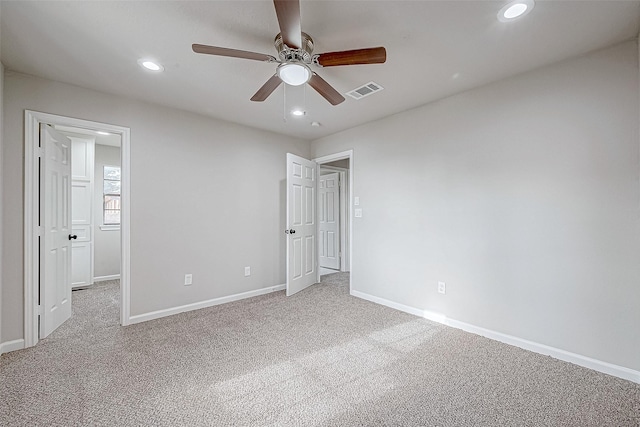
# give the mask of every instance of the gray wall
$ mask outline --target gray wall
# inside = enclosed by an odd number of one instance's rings
[[[3,164],[3,153],[4,149],[3,138],[3,128],[4,130],[3,121],[3,114],[4,94],[3,90],[4,82],[4,66],[0,61],[0,166]],[[2,219],[3,215],[4,203],[0,208],[0,272],[3,271],[3,259],[2,259],[4,236],[3,232],[4,226]],[[5,341],[2,334],[3,316],[3,312],[2,307],[4,299],[3,294],[4,291],[2,278],[2,274],[0,274],[0,344]],[[3,195],[3,182],[4,168],[0,167],[0,202],[3,200],[2,193]]]
[[[93,209],[94,215],[93,225],[94,231],[94,277],[112,276],[120,274],[120,231],[116,230],[102,230],[100,226],[103,225],[103,170],[104,166],[120,166],[120,148],[111,146],[95,144],[94,194],[94,205]]]
[[[352,286],[355,290],[416,308],[441,313],[456,320],[633,369],[640,370],[640,168],[638,86],[638,47],[635,40],[480,88],[312,142],[312,157],[354,148],[354,195],[359,196],[363,217],[354,219]],[[437,294],[437,281],[447,282],[447,295]]]
[[[23,337],[23,142],[24,110],[27,109],[131,127],[131,316],[285,283],[285,255],[284,240],[286,152],[308,157],[310,143],[185,112],[113,96],[74,86],[7,71],[5,75],[5,131],[3,217],[3,305],[2,340],[7,341]],[[193,286],[184,287],[184,273],[193,273]],[[244,266],[251,266],[252,276],[244,278]]]
[[[3,117],[4,119],[3,110],[4,98],[3,94],[4,78],[4,67],[1,61],[0,63],[0,201],[2,201],[3,185],[3,174],[2,161],[4,148],[3,139]],[[2,313],[3,297],[2,274],[0,273],[0,345],[4,342],[2,335],[3,314]],[[4,207],[0,206],[0,272],[2,271],[2,249],[4,238],[3,233],[2,212]],[[0,3],[0,17],[1,15],[1,2]],[[0,50],[0,58],[1,56],[1,48]]]

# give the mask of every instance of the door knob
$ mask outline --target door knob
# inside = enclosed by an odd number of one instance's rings
[[[69,240],[76,239],[77,239],[78,236],[76,235],[72,235],[70,234],[68,238]]]
[[[290,230],[285,230],[285,234],[295,234],[296,231],[293,229],[288,229]]]

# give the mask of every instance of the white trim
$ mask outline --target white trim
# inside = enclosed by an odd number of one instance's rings
[[[240,293],[212,299],[190,304],[169,308],[138,315],[130,316],[130,324],[134,324],[169,316],[181,313],[210,307],[226,303],[240,300],[274,292],[281,291],[286,289],[286,285],[283,284]]]
[[[121,228],[120,232],[121,244],[121,264],[120,273],[121,309],[121,325],[125,326],[130,324],[130,278],[131,274],[130,269],[131,265],[130,256],[130,233],[131,203],[130,193],[131,191],[131,153],[130,132],[130,128],[123,128],[124,130],[121,136],[121,146],[120,150],[121,160]]]
[[[564,350],[509,335],[462,322],[452,319],[447,319],[445,324],[449,326],[482,336],[540,354],[547,355],[555,358],[603,373],[625,379],[640,384],[640,371],[636,371],[628,368],[616,365]]]
[[[537,353],[550,356],[557,359],[620,378],[640,384],[640,371],[631,369],[553,347],[516,337],[448,318],[442,314],[412,307],[354,290],[350,294],[356,297],[402,311],[471,333]]]
[[[320,276],[337,273],[341,271],[342,270],[339,270],[327,268],[320,266],[319,269]]]
[[[38,268],[37,261],[38,257],[37,248],[38,236],[40,232],[37,222],[38,218],[38,179],[39,129],[40,123],[55,125],[76,127],[93,130],[102,130],[121,135],[121,200],[122,204],[121,223],[121,325],[129,325],[130,283],[130,196],[130,128],[33,111],[25,110],[25,139],[24,240],[24,346],[28,347],[36,345],[38,341],[38,315],[37,286]]]
[[[115,280],[120,279],[120,274],[114,274],[116,275],[97,276],[93,278],[93,283],[101,281]]]
[[[388,300],[358,291],[353,290],[349,292],[351,295],[374,303],[382,305],[401,311],[417,316],[422,317],[423,311],[418,309]]]
[[[120,225],[107,225],[101,224],[103,225],[99,225],[100,230],[103,231],[118,231],[121,229]]]
[[[38,312],[38,303],[35,288],[38,284],[35,280],[38,276],[36,260],[37,256],[37,243],[39,228],[37,223],[38,213],[38,173],[37,166],[39,135],[39,120],[28,111],[25,111],[25,154],[24,177],[25,184],[24,193],[24,287],[24,347],[34,346],[38,341],[38,323],[36,319]]]
[[[20,350],[25,348],[25,340],[23,339],[16,339],[18,340],[7,341],[9,342],[0,343],[0,355],[6,353],[13,351]]]

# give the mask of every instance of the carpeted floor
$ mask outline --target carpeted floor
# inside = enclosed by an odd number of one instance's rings
[[[289,298],[280,292],[122,328],[118,324],[118,282],[104,283],[73,294],[73,318],[34,348],[9,353],[0,357],[0,426],[582,426],[640,426],[640,385],[447,327],[349,296],[346,274],[323,275],[323,282]]]

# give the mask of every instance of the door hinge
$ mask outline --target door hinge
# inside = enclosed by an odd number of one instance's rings
[[[42,305],[38,305],[37,308],[37,314],[40,316],[44,315],[43,314],[43,307]]]

